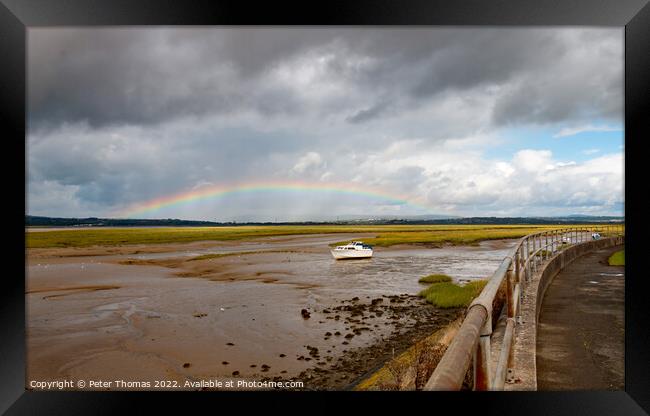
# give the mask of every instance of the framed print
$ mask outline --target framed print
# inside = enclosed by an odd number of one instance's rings
[[[488,2],[360,1],[321,5],[219,2],[41,2],[2,0],[2,114],[6,132],[9,234],[3,308],[2,410],[9,413],[111,413],[148,409],[151,402],[175,404],[226,400],[277,411],[313,400],[337,410],[356,402],[400,409],[404,401],[510,414],[645,414],[649,408],[647,316],[642,268],[644,134],[647,129],[650,7],[644,1],[539,3],[531,1]],[[15,179],[22,159],[24,180]]]

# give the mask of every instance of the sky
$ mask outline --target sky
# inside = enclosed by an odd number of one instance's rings
[[[28,28],[27,214],[63,217],[170,218],[222,221],[280,221],[333,219],[340,216],[393,217],[417,215],[486,216],[622,215],[624,207],[623,28],[545,28],[433,27],[429,28],[191,27],[126,27],[118,28]]]

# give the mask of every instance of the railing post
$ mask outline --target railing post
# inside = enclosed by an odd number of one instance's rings
[[[519,247],[516,252],[515,255],[515,261],[514,259],[515,267],[515,283],[519,283],[521,280],[521,273],[520,254],[521,248]]]
[[[536,254],[537,246],[537,235],[534,235],[533,238],[532,245],[533,245],[532,249],[532,253],[533,257],[532,256],[533,265],[533,269],[536,273],[537,269],[537,258]]]
[[[524,277],[527,283],[530,280],[528,275],[530,267],[530,261],[528,258],[530,255],[530,238],[526,237],[526,250],[524,258]]]
[[[513,265],[511,265],[506,275],[506,295],[507,313],[507,317],[514,317],[514,309],[515,311],[514,302],[515,302],[514,295],[514,288],[515,284],[513,281]]]
[[[517,319],[516,314],[521,313],[520,310],[521,284],[517,282],[518,273],[517,272],[517,254],[515,254],[515,264],[510,267],[507,274],[507,282],[511,283],[507,292],[510,297],[508,304],[507,317],[513,320],[513,332],[516,325]],[[508,355],[506,370],[506,374],[509,374],[514,365],[514,353],[511,349]],[[512,344],[508,345],[502,344],[500,348],[511,348]],[[512,378],[507,375],[505,379]],[[520,289],[517,292],[516,289]],[[514,340],[514,333],[513,338]]]
[[[491,390],[492,385],[491,378],[491,346],[490,342],[491,334],[491,318],[489,315],[484,326],[484,329],[489,326],[489,333],[484,335],[484,330],[482,330],[474,354],[474,390],[481,391]]]
[[[523,286],[525,283],[526,276],[525,275],[526,271],[525,270],[525,266],[523,252],[524,248],[522,243],[519,248],[518,251],[518,256],[519,262],[518,260],[519,267],[518,278],[518,282]]]
[[[545,232],[545,242],[544,257],[545,260],[548,260],[549,255],[548,238],[548,232],[549,231]]]
[[[532,280],[533,266],[534,259],[531,257],[531,253],[529,251],[528,258],[528,279],[529,281]],[[532,236],[530,240],[529,238],[530,244],[532,247]]]

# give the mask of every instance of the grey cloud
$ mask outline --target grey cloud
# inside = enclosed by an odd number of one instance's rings
[[[176,117],[226,114],[253,109],[264,115],[287,114],[300,115],[310,106],[299,93],[285,88],[274,89],[267,77],[279,65],[310,54],[334,55],[327,63],[325,76],[353,82],[358,94],[368,98],[362,110],[340,106],[348,98],[341,95],[334,104],[318,103],[332,112],[342,112],[350,122],[364,121],[382,113],[387,99],[395,103],[410,102],[410,106],[417,106],[439,93],[448,90],[466,91],[478,86],[506,84],[520,74],[560,73],[569,69],[556,67],[557,58],[569,53],[567,43],[557,29],[452,29],[360,29],[338,28],[314,29],[297,28],[231,29],[114,29],[29,29],[29,120],[32,127],[84,120],[94,126],[110,124],[147,124],[163,122]],[[522,87],[498,103],[494,119],[498,123],[519,119],[528,90]],[[585,48],[596,48],[609,29],[584,29],[580,45]],[[549,108],[560,101],[572,109],[576,104],[571,96],[553,100],[546,91],[542,102],[535,105]],[[531,111],[522,118],[535,122],[536,117],[553,121],[558,118],[543,111]],[[619,111],[621,103],[614,98],[611,111]],[[613,85],[617,85],[621,78],[621,73],[614,75]],[[580,99],[586,94],[576,85]],[[354,59],[368,63],[357,65]]]
[[[371,120],[380,116],[389,108],[389,104],[385,102],[381,102],[368,108],[361,110],[350,116],[346,118],[346,121],[353,123],[362,123],[366,121]]]

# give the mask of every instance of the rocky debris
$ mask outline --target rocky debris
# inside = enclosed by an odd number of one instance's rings
[[[193,316],[197,318],[201,318],[207,316],[207,313],[194,313]]]
[[[319,350],[317,347],[313,347],[308,345],[304,346],[309,350],[309,355],[314,358],[319,358]]]
[[[323,310],[324,313],[337,313],[334,317],[329,316],[326,318],[345,322],[347,334],[341,344],[348,345],[354,336],[367,332],[375,334],[369,345],[362,342],[358,347],[341,350],[342,356],[334,357],[329,355],[337,345],[328,345],[327,357],[321,358],[319,348],[307,344],[308,356],[299,355],[296,360],[308,362],[314,360],[315,364],[293,377],[284,379],[280,376],[274,376],[272,380],[299,381],[308,380],[302,389],[315,390],[335,390],[350,389],[395,355],[399,354],[420,340],[450,323],[463,313],[463,309],[437,309],[419,297],[406,294],[399,295],[387,295],[364,302],[354,298]],[[329,331],[324,333],[326,340],[333,335]],[[266,372],[271,368],[262,366],[261,372]],[[341,331],[334,331],[334,336],[342,336]],[[279,374],[287,374],[285,369]],[[261,381],[272,379],[267,377]]]
[[[309,357],[299,356],[298,360],[310,361],[312,358],[316,360],[315,365],[305,370],[295,377],[287,380],[310,380],[305,385],[305,389],[322,390],[338,390],[350,388],[392,357],[402,352],[415,343],[439,329],[447,325],[463,313],[463,309],[437,309],[418,296],[403,294],[399,295],[387,295],[362,301],[357,297],[323,309],[336,315],[327,318],[345,322],[346,333],[341,344],[345,346],[356,336],[366,332],[377,335],[370,339],[370,345],[361,343],[359,347],[341,350],[343,355],[338,357],[327,356],[321,359],[317,347],[305,346],[309,352]],[[333,336],[342,336],[341,330],[334,331]],[[329,331],[325,333],[325,339],[329,339],[333,334]],[[326,352],[330,353],[336,346],[332,344]]]
[[[224,361],[222,361],[222,365],[228,365],[229,363],[230,362]]]
[[[231,342],[226,343],[227,346],[234,346],[235,344]]]
[[[279,353],[279,357],[283,358],[286,357],[286,354],[282,353],[280,355]]]
[[[188,368],[192,365],[188,362],[187,362],[183,364],[183,368]]]
[[[238,371],[233,371],[232,374],[233,376],[237,376],[241,373]]]
[[[306,319],[310,318],[311,314],[310,313],[307,309],[302,309],[301,312],[302,317],[305,319]]]

